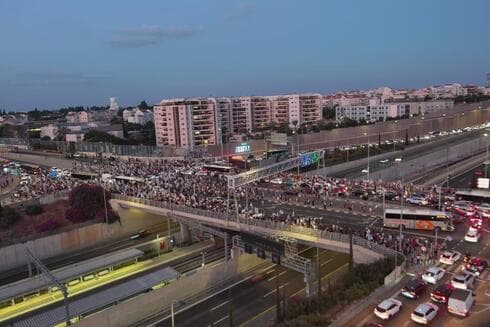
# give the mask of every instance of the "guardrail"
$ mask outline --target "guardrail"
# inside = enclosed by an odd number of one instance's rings
[[[319,238],[346,243],[350,243],[350,235],[305,227],[301,226],[291,225],[279,222],[268,221],[264,220],[248,219],[240,216],[237,220],[235,213],[230,214],[189,207],[175,204],[119,194],[112,194],[112,198],[166,209],[176,212],[186,213],[224,220],[227,221],[238,222],[243,225],[254,226],[300,234],[309,236]],[[377,243],[369,241],[361,237],[353,236],[353,244],[387,256],[397,256],[402,259],[399,264],[406,261],[405,256],[401,253]]]

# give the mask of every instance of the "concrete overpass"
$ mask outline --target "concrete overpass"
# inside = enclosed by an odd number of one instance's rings
[[[117,205],[124,208],[136,207],[146,211],[167,216],[179,222],[183,225],[200,225],[214,227],[226,231],[244,232],[253,233],[259,235],[277,237],[286,237],[294,239],[303,244],[343,253],[349,253],[350,249],[350,235],[324,231],[281,223],[266,221],[246,219],[236,215],[210,211],[182,206],[175,205],[168,203],[140,198],[126,196],[118,194],[112,194],[113,205]],[[370,263],[387,256],[394,256],[397,252],[376,243],[370,242],[365,239],[353,236],[353,246],[354,262],[359,263]],[[184,226],[181,230],[187,230]]]

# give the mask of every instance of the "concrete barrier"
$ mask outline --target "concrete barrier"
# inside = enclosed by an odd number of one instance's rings
[[[163,288],[146,293],[142,295],[116,305],[98,313],[92,315],[79,321],[76,325],[81,327],[104,326],[111,327],[128,326],[164,310],[170,306],[172,301],[179,300],[184,300],[200,293],[212,287],[223,285],[226,281],[263,263],[263,261],[255,256],[246,254],[243,254],[228,261],[212,266],[208,266],[191,275],[182,277]]]
[[[0,272],[16,268],[27,264],[27,260],[25,254],[25,245],[39,258],[44,259],[65,254],[95,245],[100,242],[130,234],[142,229],[161,223],[161,217],[152,217],[145,219],[132,219],[130,216],[123,213],[121,216],[121,224],[115,223],[108,225],[104,223],[95,223],[65,231],[55,234],[34,239],[23,240],[19,243],[0,247]],[[60,199],[57,196],[47,197],[47,201]]]

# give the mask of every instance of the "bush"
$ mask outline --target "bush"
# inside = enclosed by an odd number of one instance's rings
[[[52,218],[51,218],[47,220],[46,220],[35,227],[35,229],[37,233],[41,233],[54,230],[59,228],[61,226],[60,223]]]
[[[105,208],[107,207],[109,222],[113,222],[118,220],[118,216],[113,212],[109,202],[110,198],[110,193],[106,191],[105,196],[106,203],[104,205],[104,191],[102,187],[94,185],[83,184],[72,189],[69,196],[69,208],[66,212],[66,218],[71,221],[77,223],[92,220],[96,220],[105,221]]]
[[[11,208],[7,207],[6,208],[2,207],[0,207],[0,228],[6,228],[12,225],[17,222],[20,218],[20,217],[19,213],[15,210]]]
[[[32,205],[27,207],[26,207],[25,211],[27,215],[33,216],[41,214],[44,210],[42,206],[38,205]]]

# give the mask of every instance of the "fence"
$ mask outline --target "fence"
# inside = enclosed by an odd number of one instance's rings
[[[238,216],[238,220],[235,213],[230,214],[189,207],[158,201],[135,197],[128,196],[120,194],[112,194],[112,198],[130,202],[133,202],[155,207],[163,208],[168,210],[214,218],[229,221],[239,222],[241,224],[248,225],[300,234],[308,236],[346,243],[350,243],[350,235],[305,227],[270,221],[250,219]],[[353,244],[387,256],[393,256],[397,255],[401,259],[399,264],[406,261],[405,257],[403,254],[379,244],[357,236],[352,236]]]

